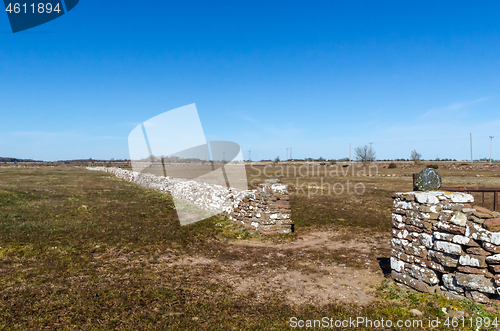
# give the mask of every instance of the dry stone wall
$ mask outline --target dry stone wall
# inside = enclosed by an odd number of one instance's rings
[[[201,183],[191,180],[159,176],[147,173],[141,173],[114,167],[89,167],[86,169],[108,172],[133,183],[165,193],[173,195],[177,198],[184,200],[210,212],[219,213],[230,220],[240,224],[248,229],[256,229],[260,234],[268,235],[282,233],[291,233],[294,229],[292,220],[288,187],[280,183],[258,185],[257,189],[241,191],[232,188],[228,189],[219,185]]]
[[[418,192],[397,193],[393,195],[391,275],[397,281],[422,292],[440,292],[451,298],[460,299],[464,297],[483,303],[493,300],[499,300],[500,282],[500,213],[491,211],[482,207],[473,205],[473,196],[469,194],[438,191]]]

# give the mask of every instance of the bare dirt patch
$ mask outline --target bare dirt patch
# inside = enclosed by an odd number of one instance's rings
[[[389,256],[389,236],[381,235],[352,237],[352,231],[331,230],[307,233],[298,237],[296,241],[280,243],[269,241],[231,241],[222,255],[209,257],[222,269],[213,275],[212,282],[228,285],[238,294],[253,297],[257,302],[271,292],[283,298],[288,305],[304,305],[311,304],[320,306],[335,303],[354,303],[360,305],[370,305],[375,299],[374,290],[384,278],[384,273],[378,261]],[[182,261],[193,260],[193,266],[201,261],[199,257],[193,258],[183,257]]]

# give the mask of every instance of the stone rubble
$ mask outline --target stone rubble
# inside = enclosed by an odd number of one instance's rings
[[[393,195],[392,233],[391,276],[397,281],[422,292],[441,293],[455,298],[459,296],[483,303],[493,300],[500,300],[500,231],[500,213],[491,211],[485,208],[471,205],[474,200],[472,195],[464,193],[437,191],[415,192],[397,193]]]
[[[293,233],[293,224],[291,217],[290,199],[287,185],[275,183],[259,185],[257,189],[240,191],[233,188],[228,189],[219,185],[197,182],[193,180],[159,176],[147,173],[141,173],[114,167],[87,167],[88,170],[101,171],[112,173],[117,177],[144,187],[149,188],[172,195],[177,199],[182,199],[204,210],[225,216],[230,220],[240,223],[247,229],[255,229],[260,233],[266,235],[281,233]]]

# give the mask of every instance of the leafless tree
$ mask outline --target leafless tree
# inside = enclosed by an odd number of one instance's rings
[[[355,152],[356,158],[357,160],[362,162],[365,164],[372,162],[375,160],[375,156],[376,154],[372,147],[373,146],[363,145],[365,146],[355,148]]]
[[[414,149],[411,153],[411,158],[415,164],[419,163],[421,159],[422,155],[419,153]]]

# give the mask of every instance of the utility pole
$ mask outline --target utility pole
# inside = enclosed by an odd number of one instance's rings
[[[250,154],[251,156],[251,151],[249,149],[249,161],[251,161],[251,157]]]
[[[288,152],[289,148],[286,148],[287,154],[286,152],[287,159],[288,161]]]
[[[292,159],[292,147],[290,147],[290,159]]]
[[[492,150],[492,139],[495,137],[493,136],[489,136],[490,138],[490,162],[489,162],[491,166],[492,160],[492,156],[491,158]]]
[[[473,164],[473,159],[472,144],[472,133],[470,133],[470,141],[471,157],[471,164]]]
[[[349,161],[352,166],[351,151],[351,143],[349,143]]]

